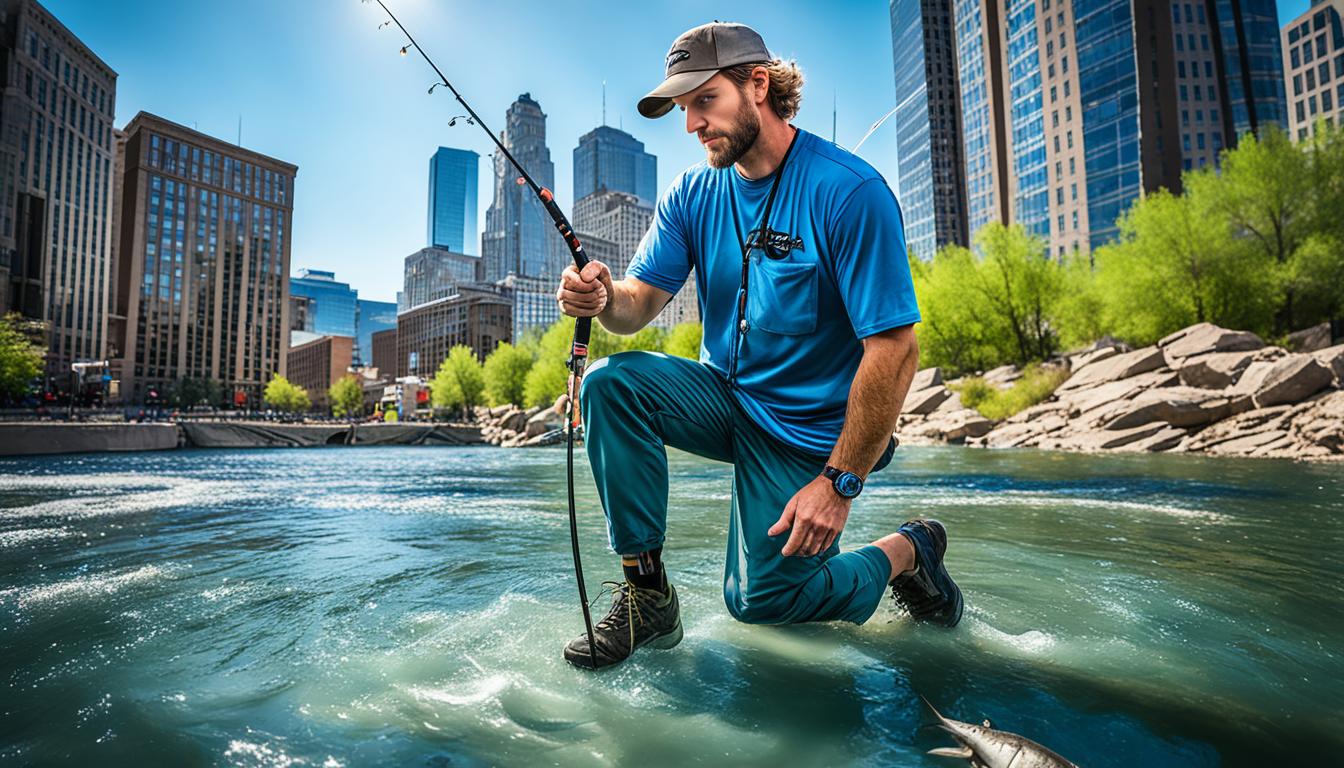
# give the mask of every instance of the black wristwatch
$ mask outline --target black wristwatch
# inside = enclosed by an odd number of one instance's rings
[[[835,492],[844,499],[855,499],[861,492],[864,484],[862,479],[852,472],[844,471],[830,465],[826,465],[823,471],[823,476],[831,480]]]

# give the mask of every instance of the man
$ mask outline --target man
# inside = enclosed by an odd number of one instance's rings
[[[595,317],[611,332],[630,335],[650,323],[694,270],[704,330],[700,362],[641,351],[614,355],[592,365],[579,393],[588,454],[608,523],[611,546],[621,555],[624,574],[609,614],[595,626],[593,654],[586,635],[568,644],[563,655],[574,665],[603,667],[621,661],[642,645],[670,649],[683,637],[677,597],[661,563],[668,492],[667,445],[735,465],[724,596],[728,609],[741,622],[867,621],[890,584],[895,601],[919,619],[950,627],[961,619],[962,595],[942,565],[947,533],[938,521],[917,519],[864,548],[840,554],[838,540],[866,475],[890,463],[896,420],[918,362],[913,326],[918,320],[898,205],[882,177],[863,160],[788,123],[798,110],[803,78],[795,65],[772,59],[759,35],[744,25],[713,23],[687,31],[670,48],[664,82],[638,103],[641,114],[654,119],[679,106],[708,159],[680,174],[658,203],[655,218],[622,281],[599,262],[565,270],[557,295],[563,313]]]

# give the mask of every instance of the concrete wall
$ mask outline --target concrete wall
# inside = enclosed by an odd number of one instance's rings
[[[101,452],[138,451],[175,449],[178,445],[179,434],[177,426],[172,424],[77,424],[55,423],[0,423],[0,456]]]

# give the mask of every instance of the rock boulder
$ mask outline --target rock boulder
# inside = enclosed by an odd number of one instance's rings
[[[1206,353],[1254,350],[1263,347],[1265,343],[1255,334],[1248,331],[1238,331],[1222,328],[1211,323],[1199,323],[1176,332],[1162,339],[1158,344],[1167,358],[1169,365],[1178,360]]]
[[[1176,427],[1188,427],[1203,426],[1227,417],[1231,412],[1231,400],[1217,391],[1188,387],[1169,387],[1144,391],[1128,402],[1128,407],[1112,418],[1105,425],[1108,430],[1122,430],[1154,422],[1160,422]]]
[[[1163,367],[1165,362],[1162,350],[1154,346],[1112,356],[1086,365],[1079,369],[1059,387],[1058,391],[1063,392],[1075,391],[1083,388],[1120,380]]]
[[[913,378],[909,391],[912,393],[933,387],[940,386],[944,384],[942,373],[940,367],[933,367],[917,371]]]
[[[1288,355],[1272,363],[1263,380],[1254,391],[1254,404],[1260,408],[1278,404],[1299,402],[1330,385],[1334,377],[1332,371],[1308,354],[1297,353]]]
[[[901,413],[916,415],[926,415],[931,413],[952,396],[952,391],[941,385],[908,393]]]
[[[1183,359],[1177,362],[1177,369],[1181,383],[1189,387],[1196,387],[1212,389],[1221,389],[1234,385],[1248,367],[1254,362],[1257,354],[1254,350],[1253,351],[1216,352]]]

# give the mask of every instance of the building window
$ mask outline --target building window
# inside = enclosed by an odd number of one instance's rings
[[[1202,151],[1206,149],[1206,138],[1204,133],[1197,133],[1196,136],[1196,140],[1197,148]]]
[[[1075,158],[1071,157],[1069,159],[1069,173],[1071,176],[1074,175],[1076,170],[1075,165]]]
[[[1316,86],[1314,70],[1308,69],[1305,73],[1306,85],[1307,91],[1314,90]]]
[[[1302,92],[1302,78],[1301,74],[1293,75],[1293,95],[1300,96]]]
[[[1323,57],[1327,55],[1327,47],[1324,33],[1316,38],[1316,56]]]
[[[1073,210],[1072,215],[1072,229],[1076,231],[1078,228],[1078,212]]]
[[[1186,77],[1186,73],[1185,60],[1178,61],[1178,75],[1181,79]]]
[[[1183,84],[1179,86],[1179,94],[1181,101],[1188,101],[1188,91],[1186,85]]]
[[[1332,101],[1332,96],[1330,91],[1326,90],[1321,92],[1320,96],[1321,102],[1322,111],[1329,111],[1333,108]]]
[[[1052,127],[1059,127],[1059,119],[1058,110],[1052,112]]]
[[[1064,229],[1064,214],[1059,214],[1057,218],[1057,231],[1062,233]],[[1060,246],[1061,254],[1063,251],[1063,246]]]
[[[1213,65],[1211,60],[1205,60],[1205,74],[1207,79],[1211,79],[1214,77],[1213,72]]]
[[[1308,99],[1308,107],[1309,113],[1313,116],[1317,115],[1317,101],[1315,95],[1311,95]]]
[[[1310,43],[1308,42],[1301,47],[1302,55],[1302,63],[1305,64],[1311,63],[1314,59],[1313,49]]]
[[[1328,61],[1324,61],[1319,65],[1317,70],[1319,82],[1323,85],[1329,82],[1330,78],[1330,66]]]

